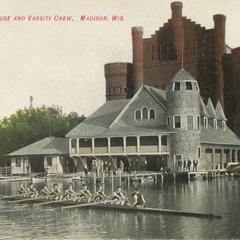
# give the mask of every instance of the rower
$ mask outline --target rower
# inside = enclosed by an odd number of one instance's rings
[[[28,188],[27,191],[26,195],[29,197],[33,198],[37,198],[38,196],[38,192],[34,187],[33,183],[30,183]]]
[[[145,206],[145,200],[143,196],[136,187],[135,190],[132,194],[132,196],[134,199],[134,201],[132,205],[134,207],[140,208],[144,208]]]
[[[92,196],[91,192],[87,189],[87,185],[84,183],[82,187],[82,190],[81,190],[79,195],[77,196],[84,200],[87,200],[89,203],[91,200]]]
[[[101,202],[106,201],[107,197],[103,190],[103,186],[101,184],[100,186],[99,184],[98,189],[96,193],[96,195],[93,201],[94,202]]]
[[[63,201],[63,199],[76,201],[77,197],[77,193],[73,190],[73,188],[72,184],[70,184],[66,191],[65,192],[65,193],[62,199]]]
[[[27,191],[24,187],[23,183],[21,182],[20,181],[18,192],[19,195],[25,197],[26,193],[27,193]]]
[[[40,196],[44,197],[45,198],[50,198],[51,194],[50,190],[48,189],[47,185],[43,185],[45,186],[40,190]]]
[[[58,184],[55,183],[53,186],[53,187],[51,191],[50,195],[56,199],[54,200],[61,200],[62,199],[62,195],[58,187]]]
[[[117,204],[118,205],[124,205],[126,201],[126,198],[123,193],[122,190],[121,186],[117,186],[117,190],[113,193],[113,197],[112,199],[113,203]]]

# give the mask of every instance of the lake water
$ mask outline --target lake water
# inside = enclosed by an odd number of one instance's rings
[[[145,214],[139,213],[130,213],[100,210],[74,209],[62,211],[59,209],[53,209],[49,207],[38,207],[26,204],[12,205],[0,200],[0,239],[59,239],[127,239],[142,239],[151,238],[158,239],[163,238],[192,239],[213,239],[240,238],[240,179],[233,179],[225,177],[210,181],[197,181],[186,183],[177,183],[161,184],[147,183],[139,184],[140,190],[144,195],[148,206],[190,211],[203,212],[207,213],[211,212],[222,216],[222,220],[216,219],[212,220],[200,218]],[[18,183],[0,183],[0,194],[5,195],[15,194],[18,187]],[[128,193],[129,197],[135,186],[123,184],[124,190]],[[106,192],[111,192],[110,182],[106,187]],[[70,182],[64,182],[60,187],[65,188]],[[81,183],[74,183],[75,188],[80,188]]]

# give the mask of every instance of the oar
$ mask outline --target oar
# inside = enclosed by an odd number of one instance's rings
[[[4,195],[0,195],[1,200],[8,199],[8,198],[12,198],[21,197],[20,195],[10,195],[8,196]]]
[[[27,202],[36,200],[36,198],[24,198],[24,199],[9,201],[7,202],[9,203],[16,203]]]
[[[95,203],[87,203],[83,204],[85,203],[73,205],[61,207],[62,210],[66,209],[77,208],[85,207],[92,206],[100,203],[96,202],[93,202]]]
[[[62,202],[64,200],[50,200],[52,201],[43,202],[34,204],[35,206],[39,206],[46,205],[54,203]]]

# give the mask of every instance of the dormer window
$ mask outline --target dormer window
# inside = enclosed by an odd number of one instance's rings
[[[192,90],[192,82],[186,82],[186,90]]]
[[[223,130],[226,130],[226,122],[225,121],[221,121],[221,126]]]
[[[215,118],[213,121],[214,129],[217,129],[217,120]]]
[[[180,90],[180,82],[175,82],[174,87],[174,91],[176,91]]]
[[[208,126],[208,118],[206,117],[204,117],[204,128],[207,128]]]

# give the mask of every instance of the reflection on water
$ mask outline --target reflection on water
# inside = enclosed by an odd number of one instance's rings
[[[162,215],[156,215],[137,213],[126,213],[114,211],[83,209],[74,209],[63,211],[49,207],[38,207],[26,204],[18,205],[12,205],[0,200],[0,239],[95,239],[130,238],[134,239],[155,238],[189,238],[193,239],[206,238],[240,238],[240,213],[239,209],[240,195],[240,179],[234,179],[223,178],[212,181],[199,181],[187,183],[169,184],[157,185],[150,183],[145,183],[139,186],[145,197],[148,206],[199,212],[214,212],[215,214],[222,215],[223,219],[219,220],[200,219],[189,217],[182,217]],[[15,194],[18,187],[18,183],[0,183],[0,194],[5,195]],[[124,190],[128,193],[129,197],[134,188],[134,184],[129,187],[124,184]],[[62,189],[66,188],[69,182],[59,183]],[[78,189],[82,186],[80,182],[75,182],[74,187]],[[106,188],[108,194],[111,190],[111,185],[107,183]],[[38,183],[37,188],[42,186]]]

